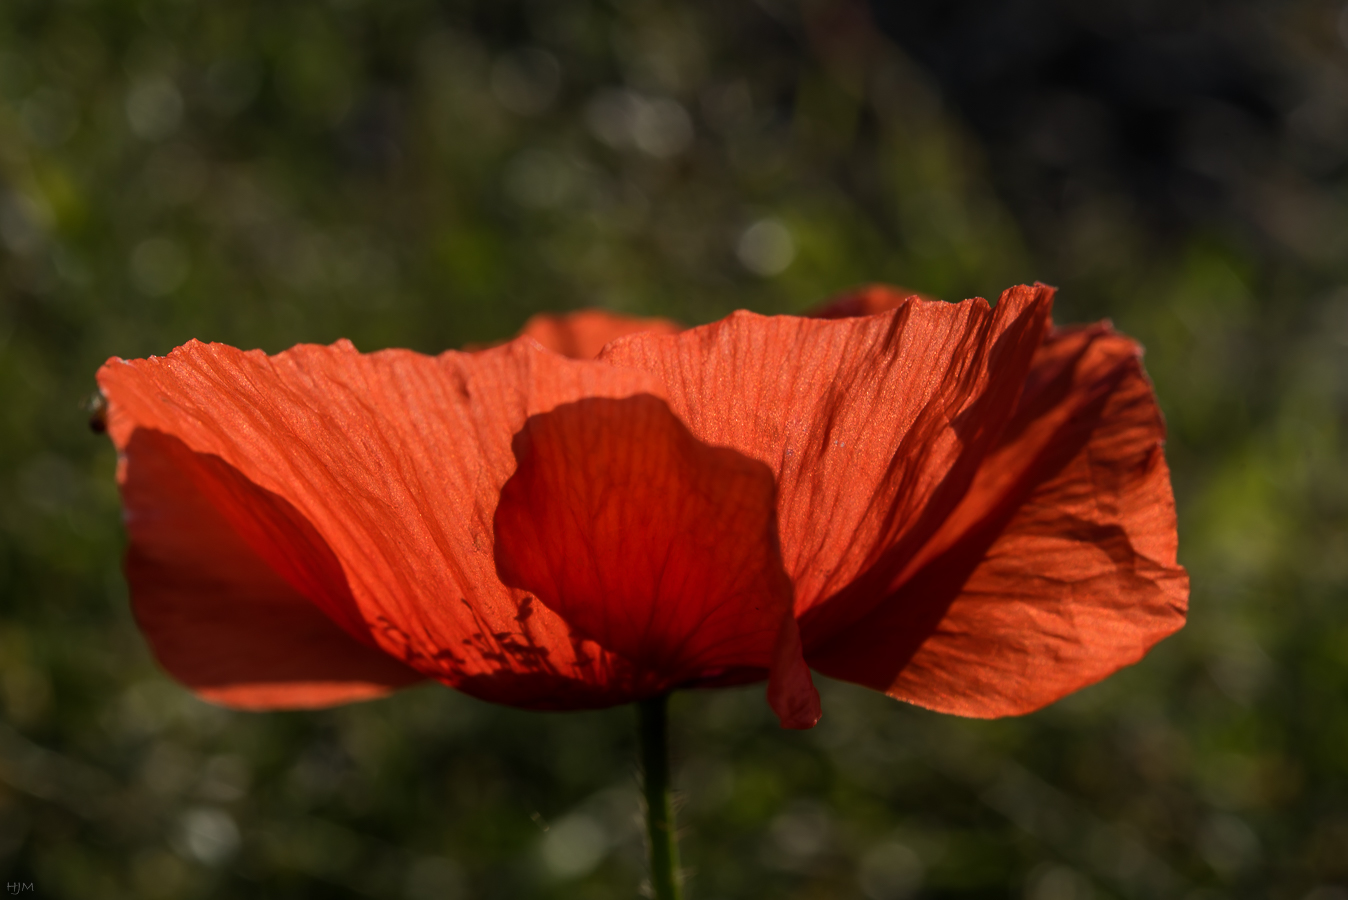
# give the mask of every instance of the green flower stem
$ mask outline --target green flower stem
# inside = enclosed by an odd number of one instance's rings
[[[655,900],[679,900],[682,892],[678,877],[678,854],[670,787],[667,716],[667,694],[638,703],[638,727],[650,859],[651,879]]]

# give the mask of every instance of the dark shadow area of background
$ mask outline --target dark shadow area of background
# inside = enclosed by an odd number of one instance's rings
[[[889,281],[953,300],[1037,279],[1060,285],[1059,321],[1110,318],[1141,341],[1169,423],[1184,561],[1195,584],[1190,626],[1138,665],[1035,716],[991,723],[940,718],[845,685],[824,685],[825,720],[804,735],[777,730],[758,689],[679,695],[672,706],[692,898],[1271,898],[1337,900],[1348,897],[1348,421],[1348,23],[1340,6],[1322,2],[659,2],[195,2],[191,0],[9,0],[0,10],[0,876],[60,898],[630,898],[642,872],[629,710],[550,716],[490,707],[437,687],[320,714],[241,715],[198,703],[156,670],[127,612],[111,447],[87,431],[80,406],[105,358],[163,353],[192,337],[275,351],[302,340],[438,350],[506,337],[534,311],[594,306],[702,323],[741,307],[789,314],[860,282]]]

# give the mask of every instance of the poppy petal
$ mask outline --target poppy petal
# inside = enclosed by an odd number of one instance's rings
[[[593,359],[610,341],[635,333],[673,334],[683,330],[683,326],[669,319],[633,317],[595,309],[587,309],[563,314],[541,313],[531,316],[519,334],[533,338],[549,350],[575,359]]]
[[[311,708],[372,698],[422,679],[420,674],[350,636],[267,565],[239,536],[210,497],[256,490],[220,460],[195,454],[177,439],[157,431],[137,429],[125,452],[135,464],[123,466],[122,490],[129,541],[126,568],[135,616],[154,653],[166,670],[208,700],[240,709]]]
[[[897,308],[910,298],[929,300],[934,299],[900,287],[879,284],[871,284],[845,292],[806,313],[810,318],[841,319],[874,315]]]
[[[870,615],[809,654],[811,665],[830,676],[857,682],[938,711],[981,717],[1021,714],[1036,709],[1140,659],[1154,643],[1183,626],[1188,594],[1187,575],[1176,563],[1176,523],[1168,471],[1162,453],[1164,426],[1134,343],[1103,326],[1054,332],[1039,350],[1014,417],[958,509]]]
[[[959,501],[1009,417],[1047,322],[1053,290],[1042,285],[1007,290],[994,310],[982,299],[953,304],[911,298],[884,315],[833,320],[758,316],[741,311],[720,322],[673,336],[634,335],[611,343],[600,358],[613,364],[647,369],[660,376],[671,408],[704,442],[727,446],[767,464],[778,477],[778,511],[784,564],[796,587],[796,610],[806,648],[868,612],[881,595],[852,592],[842,604],[831,599],[862,577],[886,578],[924,545]]]
[[[775,482],[770,468],[733,450],[698,442],[661,399],[647,395],[618,399],[586,399],[531,418],[514,441],[519,466],[502,491],[495,522],[497,567],[506,583],[535,593],[542,602],[600,645],[665,677],[650,688],[658,693],[747,666],[770,671],[769,699],[787,727],[811,727],[819,719],[819,701],[803,659],[792,609],[791,585],[782,567],[777,535]]]
[[[559,357],[526,338],[493,350],[428,357],[402,350],[362,355],[346,341],[329,347],[301,346],[274,356],[193,342],[162,358],[110,362],[99,371],[100,386],[123,425],[110,430],[120,450],[127,455],[134,430],[149,429],[176,437],[194,453],[216,457],[264,495],[281,498],[299,521],[288,520],[283,510],[252,501],[236,504],[234,525],[241,538],[288,584],[345,629],[419,672],[488,700],[538,708],[596,707],[628,700],[635,675],[629,663],[578,635],[556,614],[501,584],[494,565],[492,520],[499,492],[515,466],[509,441],[529,416],[584,397],[658,392],[658,385],[643,373]],[[325,556],[305,534],[330,552]]]

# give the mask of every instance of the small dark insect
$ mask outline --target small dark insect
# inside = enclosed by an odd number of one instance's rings
[[[83,406],[89,414],[88,424],[91,431],[96,434],[106,434],[107,426],[106,416],[107,408],[107,402],[101,392],[96,392],[87,398]]]

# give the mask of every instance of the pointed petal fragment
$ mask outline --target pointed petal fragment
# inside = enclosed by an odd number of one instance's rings
[[[1176,562],[1176,525],[1168,472],[1162,453],[1164,426],[1134,343],[1103,326],[1056,331],[1039,350],[1014,418],[959,507],[924,552],[891,586],[882,607],[808,656],[818,670],[942,712],[984,717],[1020,714],[1036,709],[1140,659],[1154,643],[1184,625],[1188,579]]]
[[[832,298],[821,306],[808,311],[805,315],[812,318],[835,319],[869,316],[895,309],[911,298],[929,301],[935,299],[900,287],[880,284],[871,284],[845,292]]]
[[[496,514],[496,559],[505,582],[529,591],[598,644],[664,677],[650,688],[654,694],[740,668],[771,669],[769,695],[787,727],[811,727],[818,718],[818,698],[804,664],[792,614],[791,585],[782,568],[777,539],[775,482],[769,467],[728,448],[711,447],[695,439],[661,399],[649,395],[617,399],[585,399],[530,418],[514,442],[519,468],[503,488]]]

